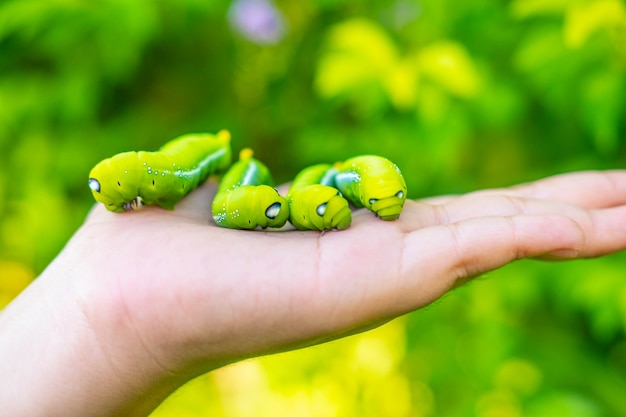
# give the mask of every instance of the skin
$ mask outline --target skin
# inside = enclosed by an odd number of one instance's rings
[[[0,403],[6,416],[145,416],[169,394],[194,376],[246,358],[313,345],[362,331],[427,305],[473,277],[522,258],[561,260],[599,256],[626,249],[626,170],[567,174],[516,187],[406,202],[402,216],[395,222],[383,222],[363,210],[355,211],[351,228],[340,232],[241,232],[211,225],[209,203],[217,187],[211,182],[194,191],[170,212],[153,206],[136,213],[114,214],[98,204],[58,256],[40,276],[0,314]]]

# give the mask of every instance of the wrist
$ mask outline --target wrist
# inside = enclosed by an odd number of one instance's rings
[[[108,334],[94,326],[94,318],[87,316],[83,305],[72,289],[73,285],[63,285],[81,277],[59,276],[59,266],[54,264],[0,314],[0,403],[8,416],[75,416],[146,415],[179,385],[184,382],[184,378],[176,376],[145,355],[136,338],[124,333],[123,322],[118,322],[120,334]],[[88,310],[96,315],[98,310]]]

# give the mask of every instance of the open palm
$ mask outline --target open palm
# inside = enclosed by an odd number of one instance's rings
[[[171,212],[153,206],[136,213],[114,214],[98,205],[52,265],[21,298],[44,297],[53,322],[66,321],[65,332],[82,331],[81,343],[94,351],[92,377],[82,375],[86,385],[108,380],[101,375],[113,375],[108,390],[114,394],[94,400],[99,410],[144,415],[174,389],[195,375],[243,358],[310,345],[371,328],[393,318],[429,304],[454,287],[478,275],[520,258],[567,259],[598,256],[626,248],[626,171],[571,173],[515,187],[407,202],[399,221],[384,222],[365,210],[355,211],[351,228],[340,232],[264,231],[242,231],[219,228],[211,221],[210,206],[216,187],[211,181],[191,194]],[[23,307],[18,301],[0,319]]]

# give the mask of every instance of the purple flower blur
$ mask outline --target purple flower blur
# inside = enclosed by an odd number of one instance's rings
[[[286,27],[283,15],[273,3],[269,0],[235,0],[231,5],[228,14],[231,27],[237,32],[252,42],[259,44],[275,44],[279,42],[284,38],[286,31]]]

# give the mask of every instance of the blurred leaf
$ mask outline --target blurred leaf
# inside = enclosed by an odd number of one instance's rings
[[[571,48],[579,48],[583,46],[592,35],[602,30],[611,31],[619,30],[623,31],[626,30],[626,7],[622,1],[618,0],[595,0],[597,1],[577,2],[568,7],[565,17],[564,32],[565,44]]]
[[[476,406],[476,416],[483,417],[494,417],[498,416],[505,417],[519,417],[523,416],[521,404],[514,394],[506,390],[493,390],[483,394],[477,401]]]
[[[317,90],[322,97],[348,96],[355,104],[367,100],[367,91],[384,91],[389,102],[399,109],[406,110],[416,105],[418,96],[421,92],[420,79],[426,77],[447,93],[464,98],[473,97],[478,92],[480,81],[472,60],[465,48],[456,42],[446,41],[433,43],[405,56],[399,52],[391,38],[375,23],[359,19],[355,19],[338,25],[329,32],[327,49],[319,62],[316,81]]]
[[[35,277],[34,272],[25,265],[17,262],[0,260],[0,311],[14,298],[31,283]]]
[[[626,109],[626,79],[623,72],[617,71],[613,68],[598,68],[597,72],[589,76],[582,84],[581,103],[585,121],[588,129],[594,140],[597,150],[608,153],[618,150],[621,130],[625,120],[624,116]]]
[[[564,417],[598,417],[604,415],[594,403],[581,396],[574,393],[560,392],[552,392],[542,396],[531,404],[530,411],[531,415],[538,417],[551,417],[555,416]]]
[[[534,364],[526,360],[517,358],[511,358],[502,364],[495,376],[495,385],[521,396],[528,396],[537,392],[540,388],[542,380],[541,370]]]
[[[450,94],[464,98],[472,97],[477,94],[480,87],[480,80],[471,57],[465,48],[457,42],[443,41],[431,44],[421,49],[418,53],[417,58],[420,72],[434,81]]]
[[[354,19],[349,21],[338,24],[329,31],[327,43],[327,51],[319,61],[316,80],[316,88],[320,95],[327,98],[345,94],[356,93],[361,89],[376,86],[382,87],[383,81],[389,72],[395,72],[395,66],[399,55],[393,42],[378,24],[362,19]]]
[[[536,16],[548,16],[561,15],[569,6],[578,0],[515,0],[510,5],[512,14],[517,18],[521,19]]]
[[[405,110],[413,108],[417,99],[419,80],[419,73],[412,60],[403,59],[398,62],[383,80],[384,86],[391,102],[395,107],[401,110]]]

